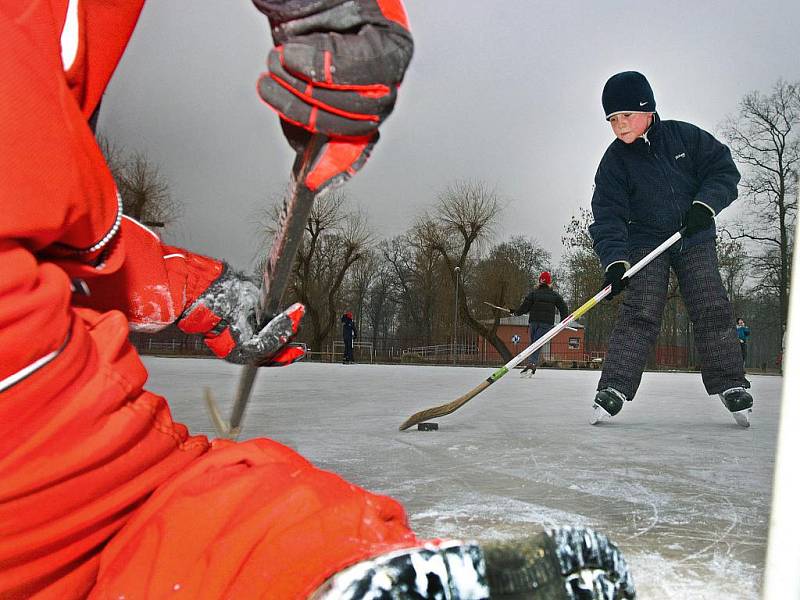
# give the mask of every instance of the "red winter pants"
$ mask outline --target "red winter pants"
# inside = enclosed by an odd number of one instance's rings
[[[127,339],[127,322],[121,313],[74,310],[67,345],[53,361],[0,393],[0,598],[163,598],[180,592],[184,598],[304,598],[335,571],[369,556],[418,543],[408,528],[402,507],[392,499],[368,493],[333,474],[317,469],[291,449],[263,438],[243,443],[208,442],[205,437],[188,435],[185,427],[172,421],[165,399],[142,390],[147,373]]]

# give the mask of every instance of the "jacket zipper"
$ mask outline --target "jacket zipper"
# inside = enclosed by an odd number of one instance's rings
[[[650,151],[655,159],[662,176],[668,185],[671,193],[671,201],[670,203],[673,210],[673,214],[677,216],[680,227],[681,215],[675,196],[676,196],[674,188],[668,176],[668,174],[662,162],[661,156],[656,152],[647,136],[645,134],[644,139],[648,146],[649,151]],[[681,244],[680,249],[683,250],[683,238],[681,238]]]

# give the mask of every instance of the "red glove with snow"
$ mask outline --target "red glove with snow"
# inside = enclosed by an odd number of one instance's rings
[[[204,335],[206,345],[219,357],[236,364],[255,364],[261,366],[284,366],[296,361],[305,354],[301,347],[288,345],[298,330],[306,308],[298,302],[268,321],[265,326],[259,327],[256,321],[256,309],[259,297],[259,289],[253,280],[225,265],[223,272],[186,310],[177,322],[178,327],[186,333],[199,333]]]
[[[259,80],[258,88],[261,98],[279,113],[285,135],[297,152],[305,146],[310,133],[322,134],[330,140],[310,171],[304,183],[314,191],[343,182],[363,166],[379,136],[378,127],[393,110],[397,92],[413,52],[413,45],[404,8],[400,0],[252,0],[258,9],[269,17],[276,46],[268,56],[268,71]]]

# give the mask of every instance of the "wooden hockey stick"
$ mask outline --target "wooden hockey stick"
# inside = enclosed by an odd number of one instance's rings
[[[490,302],[483,301],[483,303],[493,308],[504,312],[511,313],[511,309],[504,307],[503,307],[489,303]]]
[[[317,193],[308,188],[305,182],[307,174],[324,145],[326,140],[324,136],[313,135],[303,151],[298,153],[293,164],[291,189],[284,202],[280,217],[279,226],[273,241],[264,271],[257,310],[257,322],[262,323],[279,312],[283,294],[288,284],[297,251],[301,243],[305,227]],[[236,439],[240,432],[241,423],[249,400],[258,369],[258,365],[246,365],[242,371],[230,418],[225,422],[209,388],[205,388],[204,396],[210,417],[218,436],[230,439]]]
[[[477,386],[451,402],[415,413],[400,425],[399,429],[402,431],[427,420],[447,415],[458,409],[498,380],[533,353],[552,339],[561,331],[567,328],[570,322],[579,318],[590,310],[611,293],[611,285],[609,284],[575,311],[565,318],[556,326],[491,375]],[[681,231],[677,232],[634,265],[623,276],[629,279],[681,238]]]

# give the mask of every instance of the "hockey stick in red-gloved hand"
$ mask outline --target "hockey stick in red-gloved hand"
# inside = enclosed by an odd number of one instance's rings
[[[564,319],[556,326],[524,350],[505,365],[496,371],[479,385],[450,403],[434,407],[415,413],[400,425],[399,429],[404,430],[429,419],[444,416],[453,412],[465,404],[498,380],[533,353],[555,337],[560,331],[569,328],[569,323],[585,314],[611,293],[611,283]],[[629,279],[681,238],[682,232],[678,231],[625,272],[624,277]]]
[[[257,321],[262,324],[279,312],[283,294],[287,286],[294,263],[316,195],[306,184],[306,177],[316,158],[325,146],[326,140],[325,136],[317,134],[310,137],[303,150],[297,153],[293,166],[290,192],[284,200],[278,227],[264,269],[257,313]],[[258,365],[246,365],[241,375],[230,418],[227,422],[223,419],[209,388],[205,388],[205,399],[211,419],[218,435],[225,438],[234,439],[238,436],[245,410],[249,400],[258,369]]]

